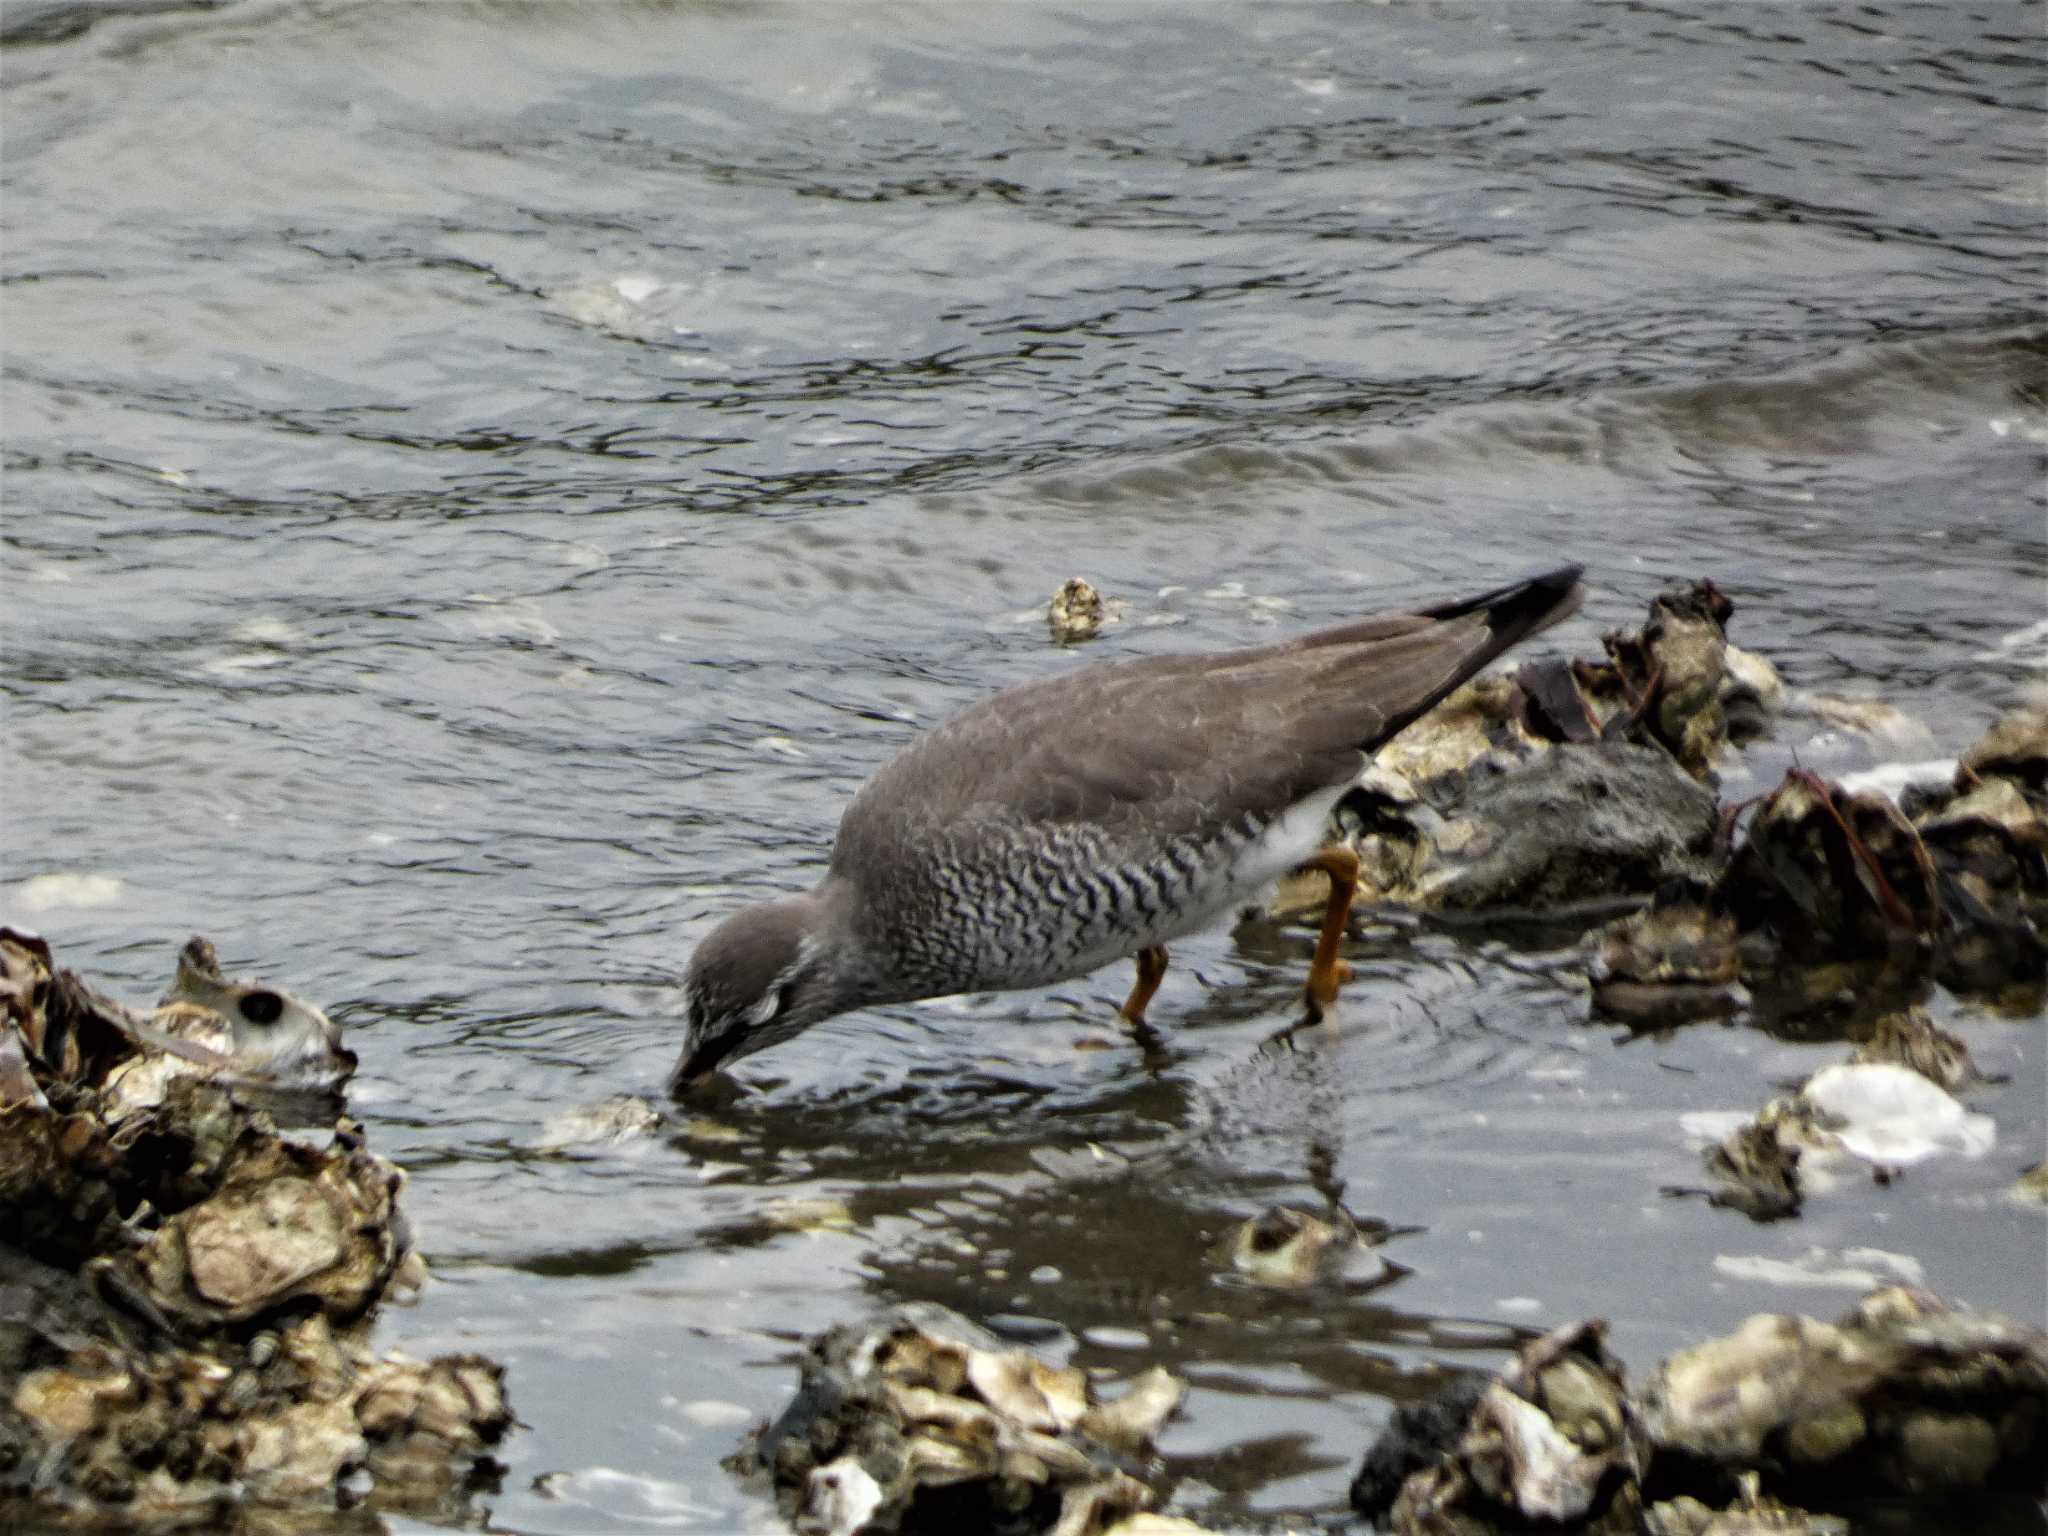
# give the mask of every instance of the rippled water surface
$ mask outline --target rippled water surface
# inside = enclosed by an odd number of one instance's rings
[[[1913,1258],[1944,1295],[2038,1317],[2048,1280],[2040,1219],[1998,1198],[2048,1125],[2041,1024],[1934,999],[1991,1073],[1998,1150],[1765,1227],[1658,1191],[1699,1177],[1680,1113],[1756,1105],[1842,1048],[1712,1025],[1634,1041],[1593,1023],[1565,952],[1434,934],[1363,945],[1339,1035],[1262,1045],[1294,1011],[1308,939],[1254,928],[1184,944],[1155,1006],[1168,1054],[1150,1064],[1109,1026],[1127,977],[846,1016],[741,1069],[752,1094],[647,1142],[562,1156],[536,1149],[548,1117],[617,1092],[656,1093],[679,1042],[677,979],[693,941],[737,902],[815,877],[845,798],[911,731],[997,686],[1070,666],[1033,609],[1078,571],[1126,606],[1088,658],[1227,644],[1580,558],[1592,601],[1556,640],[1584,654],[1669,579],[1712,575],[1739,603],[1734,632],[1803,689],[1884,697],[1918,726],[1872,742],[1796,720],[1729,777],[1731,799],[1770,782],[1793,754],[1825,771],[1955,752],[2042,675],[2048,579],[2043,6],[1599,7],[39,4],[4,11],[4,904],[73,965],[137,1000],[153,996],[186,934],[336,1009],[364,1061],[353,1099],[375,1146],[413,1169],[410,1208],[441,1283],[385,1328],[413,1349],[479,1348],[506,1360],[522,1421],[493,1520],[515,1532],[764,1528],[769,1511],[716,1463],[790,1392],[800,1337],[897,1297],[1023,1317],[1088,1366],[1178,1368],[1196,1390],[1166,1438],[1177,1509],[1214,1521],[1335,1515],[1364,1441],[1441,1364],[1492,1364],[1510,1330],[1602,1314],[1634,1368],[1759,1309],[1839,1312],[1854,1292],[1735,1279],[1715,1259],[1866,1247]],[[1356,1213],[1397,1225],[1395,1284],[1295,1297],[1221,1284],[1207,1247],[1231,1221],[1309,1191],[1320,1164]]]

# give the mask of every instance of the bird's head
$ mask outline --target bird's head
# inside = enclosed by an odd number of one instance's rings
[[[725,920],[700,943],[690,960],[685,979],[687,1030],[685,1046],[671,1079],[671,1090],[679,1090],[734,1061],[787,1040],[816,1023],[857,1004],[860,990],[848,980],[845,964],[848,949],[839,927],[837,905],[815,891],[744,909]]]

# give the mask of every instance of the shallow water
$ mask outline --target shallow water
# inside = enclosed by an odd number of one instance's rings
[[[1154,1010],[1168,1053],[1150,1064],[1108,1027],[1126,976],[844,1017],[740,1071],[755,1093],[646,1143],[560,1155],[536,1149],[548,1117],[617,1092],[657,1093],[679,1043],[676,982],[692,942],[738,901],[813,878],[846,797],[911,731],[997,686],[1071,665],[1033,608],[1078,571],[1126,606],[1085,658],[1228,644],[1582,558],[1594,594],[1555,643],[1585,654],[1669,580],[1709,574],[1736,598],[1735,639],[1775,657],[1798,689],[1884,697],[1917,724],[1872,741],[1795,720],[1729,776],[1729,799],[1768,785],[1792,755],[1824,772],[1955,753],[2048,666],[2048,316],[2043,310],[2042,6],[1153,8],[252,4],[6,7],[5,120],[4,918],[43,929],[64,961],[138,1001],[156,994],[186,934],[332,1008],[364,1061],[352,1099],[377,1148],[413,1169],[410,1210],[441,1281],[387,1336],[502,1357],[522,1421],[492,1521],[513,1532],[772,1528],[765,1503],[716,1464],[790,1393],[797,1340],[882,1301],[932,1296],[1118,1372],[1166,1362],[1197,1388],[1165,1440],[1180,1510],[1210,1520],[1335,1516],[1363,1443],[1436,1364],[1491,1365],[1511,1331],[1599,1313],[1635,1368],[1759,1309],[1840,1312],[1856,1291],[1744,1280],[1724,1260],[1867,1247],[1907,1257],[1943,1295],[2040,1318],[2048,1285],[2041,1218],[1998,1197],[2048,1139],[2042,1024],[1935,998],[2000,1083],[1971,1096],[2000,1126],[1993,1155],[1826,1199],[1771,1228],[1658,1192],[1700,1178],[1681,1113],[1754,1107],[1842,1047],[1711,1025],[1640,1039],[1593,1023],[1565,954],[1434,934],[1362,947],[1339,1031],[1265,1044],[1292,1017],[1309,939],[1248,929],[1181,945]],[[1207,1244],[1268,1201],[1312,1199],[1313,1165],[1357,1213],[1396,1224],[1394,1284],[1296,1297],[1221,1283]]]

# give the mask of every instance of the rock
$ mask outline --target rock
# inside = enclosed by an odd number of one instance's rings
[[[101,1092],[100,1113],[111,1123],[161,1103],[172,1079],[194,1075],[276,1092],[273,1106],[298,1105],[329,1116],[358,1059],[341,1044],[340,1031],[322,1011],[277,988],[223,977],[211,943],[195,936],[181,951],[172,987],[154,1011],[140,1016],[51,965],[47,943],[31,935],[0,928],[0,987],[8,997],[7,1012],[22,1047],[41,1057],[63,1083],[90,1083]],[[9,1096],[0,1082],[0,1103]]]
[[[2048,1333],[1992,1314],[1959,1310],[1922,1291],[1896,1286],[1873,1290],[1837,1324],[1791,1315],[1754,1316],[1732,1334],[1671,1356],[1631,1397],[1593,1322],[1565,1327],[1530,1345],[1491,1382],[1462,1383],[1437,1403],[1404,1408],[1367,1458],[1351,1491],[1354,1508],[1405,1536],[1489,1536],[1545,1530],[1663,1536],[1841,1536],[1847,1524],[1826,1510],[1886,1498],[1914,1501],[1892,1513],[1907,1522],[1963,1495],[2008,1493],[2038,1499],[2048,1483]]]
[[[166,1316],[207,1327],[263,1320],[284,1310],[311,1307],[338,1323],[359,1317],[390,1286],[408,1246],[395,1209],[404,1174],[363,1147],[360,1128],[344,1120],[327,1148],[318,1150],[258,1133],[241,1137],[220,1172],[218,1185],[207,1197],[169,1217],[132,1252],[104,1261],[140,1287]]]
[[[1735,919],[1744,936],[1746,973],[1769,975],[1797,1006],[1823,999],[1833,987],[1819,984],[1821,968],[1847,963],[1865,984],[1886,974],[1903,981],[1928,971],[1953,991],[1994,997],[2019,1012],[2038,1012],[2048,985],[2048,800],[2048,710],[2030,707],[2004,717],[1959,763],[1949,789],[1906,791],[1897,805],[1877,791],[1852,792],[1795,769],[1751,817],[1746,835],[1716,882],[1712,904]]]
[[[1359,1514],[1375,1522],[1384,1521],[1408,1477],[1451,1455],[1473,1411],[1490,1385],[1484,1374],[1458,1374],[1431,1396],[1396,1407],[1384,1432],[1372,1443],[1349,1489],[1350,1504]]]
[[[1462,775],[1484,757],[1496,754],[1516,760],[1541,752],[1546,742],[1527,728],[1525,695],[1512,677],[1487,674],[1468,681],[1382,747],[1374,758],[1382,791],[1392,782],[1406,787],[1397,793],[1411,799],[1422,789]]]
[[[1650,892],[1673,880],[1705,878],[1716,824],[1714,797],[1655,748],[1606,743],[1549,747],[1523,760],[1506,753],[1486,756],[1423,793],[1377,761],[1339,805],[1333,835],[1350,843],[1361,859],[1360,900],[1462,913],[1504,908],[1538,911],[1576,907],[1605,898]],[[1282,921],[1319,918],[1327,902],[1327,876],[1305,871],[1280,882],[1266,905],[1266,915]]]
[[[1331,837],[1352,845],[1362,861],[1362,900],[1458,912],[1505,908],[1552,912],[1612,898],[1645,895],[1674,879],[1706,880],[1713,872],[1718,826],[1714,794],[1701,781],[1730,742],[1729,708],[1739,710],[1744,735],[1761,734],[1785,690],[1770,663],[1727,646],[1724,626],[1734,607],[1709,581],[1660,593],[1641,632],[1609,634],[1606,662],[1524,661],[1514,674],[1473,678],[1384,745],[1333,814]],[[1318,873],[1285,880],[1266,907],[1267,915],[1287,922],[1323,912],[1328,878]],[[1640,1001],[1654,1012],[1684,995],[1679,982],[1645,990],[1634,977],[1617,975],[1609,999],[1621,1010]],[[1711,1007],[1726,1002],[1716,982],[1701,990]]]
[[[2009,1198],[2020,1204],[2048,1208],[2048,1160],[2034,1164],[2022,1172],[2009,1192]]]
[[[1798,1099],[1773,1100],[1761,1113],[1705,1150],[1706,1170],[1720,1183],[1708,1194],[1712,1204],[1736,1208],[1760,1223],[1797,1216],[1804,1198],[1799,1166],[1805,1148],[1812,1144],[1812,1129]]]
[[[1663,748],[1693,776],[1704,778],[1735,737],[1746,739],[1763,733],[1784,692],[1773,668],[1759,657],[1737,651],[1732,665],[1725,629],[1735,605],[1709,580],[1669,587],[1651,602],[1644,626],[1634,634],[1615,631],[1604,636],[1606,663],[1574,663],[1572,670],[1590,711],[1610,740],[1619,735]],[[1731,732],[1731,707],[1737,727]]]
[[[1510,906],[1538,910],[1586,901],[1594,897],[1650,891],[1678,877],[1703,877],[1716,823],[1714,797],[1655,749],[1620,744],[1559,746],[1539,760],[1496,768],[1489,759],[1458,783],[1454,794],[1438,806],[1443,823],[1429,832],[1435,855],[1407,892],[1386,893],[1428,907],[1462,910]]]
[[[2038,803],[2048,792],[2048,702],[2033,701],[2014,708],[2001,716],[1959,760],[1958,783],[1962,785],[1993,778],[2011,781]]]
[[[1936,975],[1947,985],[1964,992],[1997,993],[2017,987],[2038,995],[2048,983],[2048,943],[2041,934],[2048,921],[2048,792],[2038,788],[2041,746],[2036,736],[2048,732],[2031,713],[2020,712],[2001,721],[1959,763],[1952,791],[1925,796],[1912,819],[1939,872],[1947,925],[1937,954]]]
[[[1767,734],[1775,717],[1785,708],[1787,688],[1776,666],[1764,657],[1728,643],[1722,653],[1725,669],[1720,695],[1730,741],[1740,744]]]
[[[1758,1491],[1755,1478],[1750,1476],[1734,1504],[1718,1510],[1688,1495],[1654,1505],[1644,1515],[1644,1536],[1849,1536],[1850,1524],[1844,1517],[1819,1515],[1781,1503]]]
[[[1920,748],[1931,738],[1926,726],[1887,702],[1873,697],[1837,697],[1814,695],[1805,699],[1806,708],[1828,726],[1878,740],[1897,749]]]
[[[1848,955],[1910,956],[1930,939],[1942,920],[1935,870],[1923,844],[1897,807],[1879,794],[1849,795],[1810,774],[1795,768],[1754,813],[1745,838],[1716,884],[1715,898],[1746,933],[1766,932],[1784,956],[1801,963]]]

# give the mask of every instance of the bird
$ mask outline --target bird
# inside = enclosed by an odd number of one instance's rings
[[[1138,1026],[1167,969],[1169,943],[1212,926],[1292,869],[1322,869],[1331,889],[1305,991],[1312,1009],[1327,1008],[1350,973],[1339,952],[1360,867],[1355,852],[1328,836],[1327,818],[1373,752],[1505,651],[1577,611],[1583,569],[1573,564],[1469,598],[1372,615],[1255,648],[1111,660],[1006,688],[914,738],[860,788],[842,816],[824,877],[811,889],[736,911],[698,943],[684,973],[685,1043],[669,1082],[674,1093],[842,1012],[961,993],[1028,989],[1086,975],[1122,958],[1136,959],[1137,979],[1120,1012]]]

